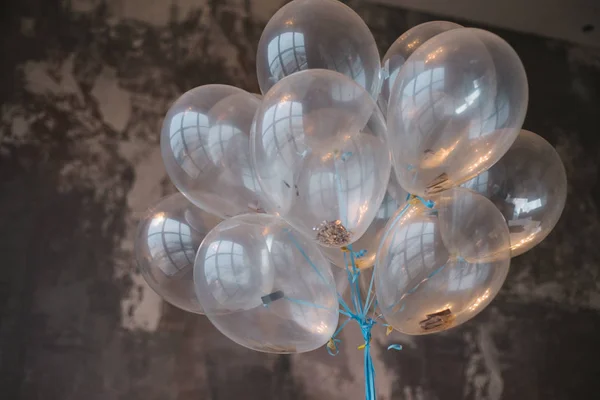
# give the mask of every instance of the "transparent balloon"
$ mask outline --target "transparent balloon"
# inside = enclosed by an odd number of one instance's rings
[[[240,345],[259,351],[274,353],[299,353],[313,350],[327,343],[335,331],[339,320],[336,286],[329,263],[320,252],[318,246],[294,231],[292,227],[279,217],[259,214],[247,214],[231,218],[218,225],[204,240],[198,251],[194,268],[194,280],[198,298],[211,322],[225,335]]]
[[[377,256],[375,284],[378,304],[387,322],[397,330],[406,334],[417,335],[439,332],[458,325],[472,318],[491,302],[500,289],[508,273],[510,262],[510,248],[508,228],[502,215],[490,200],[479,194],[463,188],[454,188],[437,195],[434,208],[428,208],[417,199],[410,200],[408,207],[400,209],[390,222]]]
[[[276,211],[297,229],[323,246],[338,248],[350,244],[362,236],[375,217],[386,191],[391,165],[383,116],[374,101],[364,89],[345,76],[335,72],[315,69],[296,73],[282,80],[267,93],[256,115],[251,140],[252,161],[261,187]]]
[[[463,28],[458,24],[446,21],[430,21],[413,27],[400,36],[390,47],[382,59],[383,72],[381,89],[378,101],[379,106],[384,114],[387,114],[388,102],[391,90],[400,70],[408,58],[412,54],[424,43],[428,40],[441,33],[452,29]]]
[[[139,223],[134,245],[136,258],[139,268],[148,285],[162,298],[173,305],[184,310],[199,314],[204,313],[196,297],[193,281],[193,268],[196,252],[201,242],[211,229],[220,223],[222,219],[198,208],[193,205],[181,194],[177,193],[163,199],[155,205],[151,207]]]
[[[182,95],[172,106],[168,112],[163,123],[161,135],[161,148],[163,160],[168,174],[177,188],[196,205],[224,218],[247,212],[265,212],[267,207],[251,166],[249,154],[249,136],[253,117],[260,104],[260,100],[254,95],[234,87],[223,85],[205,85],[191,90]]]
[[[528,98],[527,78],[522,64],[517,54],[505,41],[490,32],[469,28],[457,28],[437,35],[423,44],[409,57],[399,73],[391,93],[387,119],[390,145],[393,155],[395,170],[399,183],[411,193],[423,196],[429,196],[465,182],[487,169],[500,159],[515,140],[520,130],[526,113]]]
[[[565,170],[561,160],[555,149],[544,138],[523,129],[518,137],[506,154],[488,170],[462,185],[462,186],[481,193],[491,200],[502,213],[507,222],[510,235],[512,257],[522,254],[540,243],[556,225],[565,206],[567,191],[567,180]]]
[[[381,69],[379,53],[374,38],[364,21],[350,8],[337,0],[294,0],[277,11],[266,25],[259,42],[257,56],[257,72],[259,85],[263,94],[283,78],[299,71],[310,69],[326,69],[342,73],[356,82],[376,98],[379,90]]]
[[[395,214],[398,209],[406,200],[408,193],[401,188],[397,183],[394,177],[391,174],[387,192],[375,217],[366,231],[356,242],[352,244],[352,249],[345,247],[341,249],[323,247],[322,252],[332,263],[332,264],[341,268],[345,268],[351,265],[350,251],[354,252],[355,260],[355,266],[360,269],[370,268],[375,264],[376,254],[385,230],[386,225],[389,219]],[[401,201],[396,200],[401,198]]]

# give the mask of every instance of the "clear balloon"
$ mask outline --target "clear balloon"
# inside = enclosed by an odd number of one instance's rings
[[[376,254],[385,230],[386,225],[389,219],[395,214],[398,209],[406,200],[408,193],[401,188],[397,183],[394,177],[391,174],[387,192],[375,217],[366,231],[356,242],[352,244],[352,250],[355,255],[355,266],[360,269],[370,268],[375,264]],[[346,247],[340,249],[323,247],[322,252],[334,265],[343,268],[351,265],[350,250]],[[400,202],[396,199],[402,199]]]
[[[399,73],[391,93],[387,119],[390,145],[393,155],[395,170],[399,183],[411,193],[423,196],[429,196],[465,182],[487,169],[500,159],[515,140],[521,128],[527,108],[528,96],[527,78],[522,64],[517,54],[505,41],[490,32],[469,28],[457,28],[437,35],[426,42],[411,55]]]
[[[201,242],[211,229],[220,223],[222,219],[200,209],[191,204],[182,194],[178,193],[165,198],[149,209],[139,224],[134,244],[137,263],[142,274],[149,286],[166,301],[177,307],[187,311],[199,314],[204,313],[196,297],[193,281],[193,268],[196,252]]]
[[[379,52],[373,36],[364,21],[350,8],[337,0],[294,0],[277,11],[266,25],[259,42],[257,56],[257,72],[259,85],[263,94],[283,78],[299,71],[311,69],[327,69],[344,74],[364,88],[375,98],[379,92],[381,68]]]
[[[458,24],[446,21],[431,21],[420,24],[410,29],[400,36],[390,47],[382,59],[383,73],[381,91],[378,99],[378,103],[382,111],[387,115],[388,102],[391,90],[400,70],[408,58],[412,54],[424,43],[428,40],[441,33],[452,29],[463,28]]]
[[[275,353],[299,353],[313,350],[327,343],[335,331],[339,320],[336,286],[329,263],[320,252],[318,246],[296,232],[281,218],[269,215],[247,214],[231,218],[218,225],[205,239],[198,250],[194,268],[194,280],[198,298],[211,322],[225,335],[240,345],[259,351]]]
[[[462,185],[462,186],[481,193],[491,200],[503,214],[507,222],[510,235],[512,257],[522,254],[540,243],[556,225],[565,206],[567,191],[567,181],[565,169],[557,152],[545,139],[529,131],[523,130],[506,154],[488,170]]]
[[[206,85],[191,90],[182,95],[172,106],[168,112],[163,123],[161,135],[161,148],[163,160],[168,174],[177,188],[196,205],[224,218],[247,212],[264,212],[268,207],[260,191],[249,157],[249,135],[254,115],[260,104],[260,100],[254,95],[234,87],[223,85]]]
[[[384,119],[375,102],[364,89],[343,75],[332,71],[315,69],[296,73],[282,80],[267,93],[256,115],[251,140],[252,161],[261,187],[276,211],[297,229],[323,246],[338,248],[350,244],[362,236],[371,223],[384,197],[391,167],[390,157],[385,138],[386,134]]]
[[[463,188],[454,188],[437,195],[433,210],[427,207],[417,199],[410,200],[408,207],[400,209],[390,222],[377,255],[375,284],[378,304],[387,322],[397,330],[406,334],[417,335],[439,332],[458,325],[472,318],[491,302],[500,289],[508,273],[510,262],[510,248],[508,228],[502,215],[490,200],[479,194]]]

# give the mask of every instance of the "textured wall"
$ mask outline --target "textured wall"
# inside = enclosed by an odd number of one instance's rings
[[[145,399],[361,399],[363,391],[360,334],[352,325],[345,331],[341,354],[332,359],[324,350],[297,356],[274,356],[248,351],[223,338],[204,318],[185,313],[161,302],[149,289],[135,269],[132,255],[133,237],[137,219],[146,206],[173,190],[162,165],[158,143],[160,121],[169,104],[185,90],[206,83],[226,83],[257,92],[254,70],[255,47],[266,19],[279,7],[279,0],[72,0],[10,0],[1,16],[0,113],[0,387],[1,399]],[[570,193],[563,217],[553,233],[534,250],[515,259],[506,286],[490,307],[473,321],[444,334],[422,337],[375,334],[374,353],[380,399],[571,399],[596,397],[600,386],[600,339],[600,244],[598,156],[600,152],[600,52],[531,36],[499,32],[521,55],[530,78],[530,105],[525,127],[542,135],[557,147],[567,169]],[[383,52],[401,32],[430,17],[361,3],[357,9],[371,27]],[[388,343],[403,343],[403,352],[386,352]]]

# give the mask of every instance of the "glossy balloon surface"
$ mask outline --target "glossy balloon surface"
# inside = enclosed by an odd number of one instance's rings
[[[382,59],[382,66],[383,70],[382,83],[378,103],[382,111],[387,114],[388,103],[391,90],[400,70],[410,56],[424,43],[428,40],[441,33],[452,29],[461,28],[462,26],[458,24],[446,21],[430,21],[413,27],[400,36],[390,47]]]
[[[409,58],[399,73],[391,93],[387,118],[389,139],[399,184],[411,193],[423,196],[429,196],[465,182],[490,167],[504,155],[516,138],[520,130],[526,113],[528,98],[527,80],[523,66],[518,56],[506,42],[490,32],[471,28],[458,28],[438,34],[418,48]]]
[[[252,159],[261,188],[279,214],[300,231],[322,245],[337,248],[348,245],[362,236],[372,222],[384,197],[389,177],[391,165],[383,117],[374,101],[364,89],[343,75],[328,70],[308,70],[291,75],[278,83],[266,94],[256,116],[251,142]]]
[[[556,225],[565,206],[567,191],[567,180],[565,170],[559,155],[553,147],[543,138],[529,131],[523,130],[506,154],[488,170],[462,185],[464,187],[477,191],[491,200],[500,210],[507,221],[510,234],[512,257],[517,256],[529,250],[542,241]]]
[[[367,230],[356,242],[352,244],[352,250],[355,254],[355,266],[360,269],[370,268],[375,264],[376,254],[384,233],[387,222],[396,212],[402,203],[404,204],[408,193],[401,188],[397,183],[394,176],[390,176],[390,180],[388,184],[388,189],[383,201],[373,220]],[[322,252],[334,265],[343,268],[351,265],[351,260],[348,248],[340,249],[323,247]],[[396,200],[401,198],[401,201]]]
[[[342,73],[363,87],[376,99],[379,90],[381,69],[379,53],[374,38],[364,21],[350,8],[337,0],[295,0],[282,7],[269,21],[263,32],[258,45],[257,60],[257,72],[259,85],[263,94],[285,77],[299,71],[310,69],[326,69]]]
[[[338,325],[338,302],[335,283],[329,263],[320,252],[317,245],[305,238],[279,217],[259,214],[248,214],[234,217],[221,223],[206,237],[197,253],[194,269],[194,281],[199,300],[211,322],[225,335],[240,345],[259,351],[275,353],[297,353],[313,350],[327,343]]]
[[[196,205],[224,218],[247,212],[264,212],[267,206],[263,198],[250,162],[249,151],[249,135],[254,115],[260,104],[260,100],[254,95],[233,87],[224,85],[206,85],[191,90],[182,95],[171,107],[164,120],[161,135],[161,148],[163,160],[168,174],[177,188]]]
[[[181,309],[200,314],[204,313],[196,297],[193,281],[193,268],[196,252],[201,242],[211,229],[223,220],[194,206],[182,194],[178,193],[165,198],[149,209],[145,216],[140,220],[134,245],[136,258],[140,271],[151,288],[166,301]]]
[[[391,219],[377,256],[375,284],[378,304],[387,322],[400,332],[413,335],[427,334],[442,331],[458,325],[470,319],[482,310],[497,294],[507,275],[510,262],[510,250],[509,235],[505,220],[495,206],[484,196],[463,188],[455,188],[441,193],[435,200],[434,209],[427,208],[417,199],[410,200],[408,208],[402,209]]]

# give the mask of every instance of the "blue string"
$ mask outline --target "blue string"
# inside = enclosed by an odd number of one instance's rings
[[[283,298],[291,302],[299,305],[308,306],[316,308],[321,309],[332,311],[332,309],[327,307],[310,302],[305,300],[293,298],[286,296]],[[269,305],[264,305],[267,306]]]
[[[365,306],[364,308],[368,310],[370,307],[371,295],[374,282],[375,273],[373,271],[370,282],[368,291],[365,302]]]
[[[328,353],[333,356],[339,353],[338,346],[341,341],[337,337],[348,323],[353,320],[357,322],[361,330],[364,342],[359,348],[363,348],[364,354],[365,400],[376,400],[375,373],[371,352],[371,333],[373,326],[377,324],[376,317],[372,318],[368,316],[372,306],[374,314],[377,303],[373,292],[374,274],[372,275],[368,293],[363,304],[361,297],[359,276],[360,272],[356,265],[356,258],[363,256],[367,252],[353,252],[352,245],[348,245],[348,252],[344,252],[344,260],[346,264],[347,276],[350,285],[352,302],[354,307],[354,311],[350,313],[349,317],[337,330],[332,337],[327,349]],[[400,350],[402,347],[399,345],[391,345],[388,349]],[[350,260],[349,264],[347,259],[349,254]]]
[[[331,283],[327,281],[321,272],[314,264],[300,245],[295,237],[290,230],[286,230],[292,242],[296,248],[307,262],[318,275],[322,281],[336,292],[340,305],[343,307],[345,312],[349,314],[351,313],[351,309],[346,303],[341,295],[337,292],[337,288],[331,285]]]
[[[376,400],[375,376],[375,372],[371,354],[371,333],[373,326],[377,323],[376,319],[383,317],[380,315],[372,318],[368,316],[369,311],[373,306],[373,314],[377,305],[375,297],[372,298],[374,278],[374,272],[371,278],[367,295],[363,304],[361,297],[359,277],[361,272],[356,266],[356,259],[364,256],[366,251],[353,252],[352,245],[348,245],[348,253],[344,252],[344,261],[346,265],[347,275],[348,281],[350,285],[352,302],[354,307],[354,311],[349,313],[349,319],[344,322],[331,338],[330,345],[336,350],[332,351],[328,346],[328,354],[335,355],[339,353],[338,346],[341,340],[337,338],[343,329],[350,321],[355,320],[359,325],[365,343],[361,347],[364,351],[365,400]],[[404,215],[410,206],[409,199],[416,198],[427,208],[432,209],[435,205],[433,201],[424,199],[418,196],[414,196],[408,195],[406,199],[407,203],[395,219],[391,226],[400,218]],[[388,346],[388,350],[402,350],[402,346],[398,344],[393,344]],[[433,272],[430,277],[441,271],[443,267]],[[349,253],[350,263],[346,260]],[[389,326],[387,323],[382,325]]]
[[[377,319],[383,317],[380,315],[369,318],[368,314],[372,307],[374,316],[377,302],[373,294],[374,272],[371,278],[367,295],[363,304],[360,289],[360,271],[356,265],[356,261],[367,253],[365,249],[354,253],[352,245],[348,245],[348,252],[344,251],[344,261],[346,265],[347,277],[350,286],[353,311],[336,290],[340,305],[339,313],[348,317],[334,333],[327,347],[328,354],[334,356],[339,353],[338,345],[341,341],[338,336],[350,321],[356,321],[360,328],[365,343],[359,347],[364,350],[365,400],[376,400],[375,373],[371,352],[371,333],[373,326],[377,324]],[[291,232],[288,231],[293,244],[300,252],[304,258],[318,274],[322,281],[331,286],[319,270],[310,259]],[[417,196],[408,195],[406,199],[407,203],[390,226],[392,226],[403,216],[410,206],[408,201],[412,198],[417,198],[426,208],[434,208],[434,202]],[[303,305],[326,309],[325,307],[303,300],[286,297],[287,300]],[[392,344],[386,349],[391,350],[402,350],[402,346],[398,344]],[[339,188],[341,191],[341,184],[337,168],[334,161]],[[442,267],[432,273],[429,278],[441,271]],[[383,326],[390,326],[384,322]],[[350,259],[348,264],[348,254]]]

